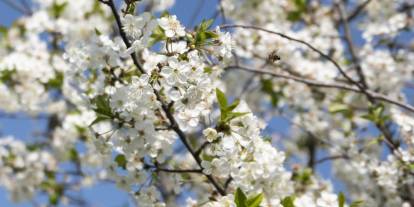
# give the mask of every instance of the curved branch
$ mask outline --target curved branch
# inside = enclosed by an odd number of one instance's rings
[[[414,107],[405,103],[391,98],[385,95],[372,91],[368,90],[362,91],[358,88],[351,86],[343,84],[325,83],[310,79],[308,79],[296,76],[283,74],[272,71],[266,70],[261,70],[247,67],[243,66],[229,66],[225,69],[238,69],[250,72],[270,75],[274,77],[290,80],[298,82],[312,86],[323,88],[331,88],[349,91],[357,93],[365,94],[369,94],[372,98],[386,102],[398,106],[407,110],[414,113]]]
[[[261,31],[279,36],[285,39],[287,39],[304,45],[313,51],[317,53],[322,57],[329,61],[330,62],[335,66],[342,76],[343,76],[351,83],[357,86],[362,89],[364,88],[359,83],[351,78],[339,64],[328,55],[324,53],[320,50],[314,47],[314,46],[307,42],[287,35],[279,32],[273,31],[256,26],[246,25],[222,25],[218,27],[222,28],[220,29],[238,28],[249,29],[254,30]]]
[[[188,141],[186,136],[184,132],[180,128],[175,118],[170,110],[170,108],[163,100],[159,92],[154,89],[154,93],[156,96],[157,100],[161,103],[161,107],[170,123],[171,127],[176,133],[186,148],[194,158],[200,168],[203,169],[201,164],[202,160],[200,158],[192,148]],[[121,36],[126,46],[130,48],[130,44],[125,33],[122,29],[123,26],[113,0],[98,0],[101,2],[109,6],[114,16]],[[226,195],[226,191],[220,186],[213,176],[209,175],[203,173],[209,181],[221,195]],[[138,60],[134,52],[133,54],[132,52],[131,57],[133,59],[134,63],[140,72],[145,73]]]

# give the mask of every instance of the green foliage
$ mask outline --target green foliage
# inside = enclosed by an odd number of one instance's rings
[[[54,2],[52,6],[50,11],[52,16],[55,16],[53,17],[58,18],[63,12],[68,4],[68,2],[64,2],[60,4],[55,1]]]
[[[207,67],[204,68],[204,73],[211,74],[213,71],[212,67],[207,66]]]
[[[210,28],[214,21],[215,20],[211,19],[209,20],[203,20],[195,29],[195,38],[192,43],[194,45],[197,47],[198,46],[202,46],[207,44],[207,40],[213,39],[217,39],[218,37],[218,36],[215,32],[207,30]]]
[[[292,179],[298,182],[306,185],[311,183],[311,177],[313,173],[312,174],[312,169],[308,168],[306,168],[302,170],[297,170],[293,172],[293,174]]]
[[[234,119],[245,115],[249,113],[247,112],[233,112],[234,109],[238,106],[239,102],[239,100],[235,100],[232,104],[229,105],[227,99],[225,95],[222,91],[217,88],[216,89],[216,95],[219,105],[221,114],[220,119],[219,126],[223,126],[228,124],[230,121]]]
[[[90,126],[95,124],[99,122],[111,119],[114,115],[113,116],[112,111],[109,103],[109,99],[107,95],[99,95],[92,100],[92,104],[96,105],[95,106],[94,112],[95,111],[97,116],[95,120],[90,124]]]
[[[272,105],[274,107],[276,107],[279,102],[280,98],[283,97],[283,93],[280,91],[275,91],[273,88],[273,83],[271,79],[262,79],[261,82],[261,86],[262,84],[261,90],[265,93],[270,96]]]
[[[345,193],[340,192],[338,196],[338,207],[345,207],[346,199],[345,195],[343,194]],[[350,207],[360,207],[363,203],[363,201],[359,200],[357,201],[355,201],[351,203]]]
[[[357,201],[355,201],[351,203],[350,207],[358,207],[362,206],[363,202],[364,201],[359,200]]]
[[[77,149],[71,148],[68,153],[69,153],[69,159],[73,161],[75,161],[79,160],[79,156],[77,151],[75,150]]]
[[[124,1],[126,2],[126,8],[124,12],[126,14],[135,14],[136,6],[138,1],[141,1],[139,0],[128,0]]]
[[[303,13],[307,12],[306,11],[306,0],[295,0],[293,1],[295,5],[295,10],[288,12],[287,18],[288,20],[293,22],[298,21],[302,18]]]
[[[346,199],[344,194],[341,192],[340,192],[338,196],[338,207],[344,207],[345,205],[345,199]]]
[[[59,201],[63,194],[64,188],[64,186],[63,185],[56,182],[54,174],[50,173],[49,173],[47,177],[49,178],[46,181],[42,182],[41,187],[44,191],[48,192],[49,200],[49,204],[55,206],[59,203]]]
[[[12,82],[12,79],[13,75],[17,72],[14,70],[9,70],[5,69],[7,70],[2,70],[0,73],[0,82],[7,84]]]
[[[255,196],[249,197],[247,200],[247,207],[259,207],[262,201],[264,196],[263,193],[261,193]]]
[[[294,202],[295,198],[291,196],[287,196],[289,197],[285,197],[281,202],[281,205],[284,207],[295,207]]]
[[[384,125],[386,121],[390,120],[390,116],[389,115],[385,115],[384,112],[385,108],[383,104],[379,103],[381,104],[379,104],[369,107],[369,109],[368,113],[362,116],[362,118],[369,120],[376,124],[383,125]]]
[[[54,79],[51,79],[47,82],[46,87],[46,88],[51,89],[51,88],[60,89],[62,87],[63,83],[63,73],[59,72],[57,72]]]
[[[96,28],[94,28],[95,33],[98,37],[99,36],[102,34],[101,31]]]
[[[234,201],[237,207],[246,207],[247,200],[247,196],[244,193],[240,188],[237,188],[236,193],[235,191]]]
[[[116,156],[114,160],[117,164],[120,167],[124,169],[126,169],[127,160],[126,159],[124,155],[120,154]]]
[[[236,193],[235,191],[234,201],[237,207],[259,207],[263,199],[263,193],[258,194],[254,196],[248,197],[246,195],[240,188],[237,188]]]
[[[0,37],[6,37],[8,32],[8,28],[5,26],[0,25]]]
[[[152,34],[151,35],[151,39],[149,45],[151,46],[159,42],[167,39],[167,37],[166,37],[164,29],[159,26],[157,26],[154,30]]]

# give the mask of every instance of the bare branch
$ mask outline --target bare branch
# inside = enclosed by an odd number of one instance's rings
[[[368,88],[367,82],[366,81],[365,76],[363,73],[360,61],[357,55],[355,46],[352,39],[351,32],[348,21],[347,21],[344,7],[341,3],[337,3],[336,6],[339,13],[340,19],[344,29],[344,34],[346,43],[348,47],[348,49],[352,59],[351,60],[354,64],[356,68],[356,71],[359,77],[361,84],[364,88]]]
[[[195,152],[190,145],[184,132],[180,128],[171,111],[169,106],[164,102],[159,92],[154,89],[154,94],[156,95],[157,99],[161,104],[161,107],[168,119],[170,123],[172,130],[174,130],[186,148],[194,158],[200,168],[202,169],[201,160],[199,156]],[[113,0],[99,0],[110,7],[112,12],[115,17],[118,28],[121,36],[126,46],[129,47],[131,46],[124,31],[122,29],[123,26]],[[212,175],[208,175],[203,173],[209,181],[221,195],[225,195],[226,193],[224,189],[219,185]],[[131,56],[135,65],[141,73],[145,73],[138,60],[134,52]]]
[[[328,156],[320,159],[316,161],[315,160],[315,165],[320,164],[327,161],[339,159],[348,159],[350,158],[346,155],[331,155],[333,156]]]
[[[299,39],[294,38],[282,33],[274,31],[255,26],[247,25],[221,25],[220,27],[221,29],[238,28],[249,29],[261,31],[276,35],[281,37],[292,41],[297,42],[306,46],[313,51],[317,53],[322,57],[329,61],[330,62],[335,66],[342,76],[343,76],[351,83],[356,85],[357,86],[362,88],[359,83],[352,79],[339,64],[328,55],[319,50],[309,43]]]
[[[372,0],[367,0],[365,1],[358,6],[347,16],[346,20],[349,22],[351,21],[358,16],[371,1]]]
[[[284,79],[291,80],[302,83],[312,86],[324,88],[331,88],[343,90],[364,94],[368,93],[372,97],[375,99],[387,102],[391,104],[395,105],[414,113],[414,107],[405,103],[390,98],[385,95],[368,90],[362,91],[358,88],[351,86],[343,84],[327,83],[320,82],[315,80],[308,79],[296,76],[283,74],[272,71],[266,70],[261,70],[247,67],[243,66],[229,66],[225,69],[238,69],[246,71],[255,73],[271,75],[271,76]]]

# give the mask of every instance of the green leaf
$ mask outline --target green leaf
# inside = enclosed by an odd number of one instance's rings
[[[128,14],[134,14],[135,12],[136,6],[136,2],[134,2],[129,4],[128,5],[128,10],[125,12]]]
[[[262,91],[270,96],[271,100],[272,106],[276,107],[278,105],[280,97],[284,96],[282,95],[284,94],[280,91],[275,91],[273,87],[273,83],[271,79],[262,79],[261,82],[261,91]]]
[[[12,79],[13,75],[17,72],[14,70],[9,70],[5,69],[7,70],[2,70],[0,73],[0,82],[7,83],[12,81]]]
[[[60,89],[62,87],[63,83],[63,73],[59,72],[57,73],[56,74],[54,79],[50,79],[47,83],[47,87],[50,88]]]
[[[157,26],[153,31],[153,33],[151,35],[151,39],[149,45],[151,46],[163,40],[166,40],[167,38],[165,34],[165,32],[163,28],[159,26]]]
[[[75,161],[79,160],[79,156],[77,151],[75,150],[77,149],[71,148],[69,151],[69,159],[73,161]]]
[[[334,103],[330,105],[328,109],[330,113],[336,113],[345,112],[349,110],[348,105],[340,103]]]
[[[257,195],[249,198],[247,200],[247,207],[259,207],[262,201],[264,196],[263,193],[261,193]]]
[[[240,101],[239,99],[236,99],[233,103],[226,107],[227,112],[228,111],[232,111],[239,105]]]
[[[345,203],[345,196],[341,191],[338,196],[338,207],[344,207]]]
[[[203,20],[199,26],[198,26],[197,30],[200,31],[207,31],[213,23],[214,21],[214,19],[211,19],[207,20]]]
[[[306,9],[306,0],[294,0],[295,5],[297,9],[297,10],[301,11],[305,11]]]
[[[298,11],[293,11],[286,13],[288,14],[287,17],[288,20],[293,22],[298,21],[301,19],[302,12]]]
[[[214,157],[209,155],[205,153],[203,153],[202,156],[202,160],[209,161],[209,162],[213,160],[214,158]]]
[[[390,116],[384,114],[385,109],[384,105],[380,103],[380,104],[375,105],[370,107],[369,110],[368,114],[363,115],[362,118],[369,120],[377,124],[383,125],[384,123],[390,119]]]
[[[251,113],[249,112],[228,112],[222,121],[226,123],[234,119],[245,115]]]
[[[102,34],[97,28],[94,28],[95,33],[98,37],[99,36]]]
[[[58,18],[63,12],[68,4],[68,2],[65,2],[60,4],[55,1],[54,2],[51,8],[52,10],[51,9],[52,16],[55,16],[53,17]]]
[[[109,101],[109,99],[107,95],[97,95],[92,101],[92,103],[94,103],[96,107],[95,112],[99,114],[107,117],[111,117],[113,116]]]
[[[126,167],[127,161],[124,155],[120,154],[115,157],[115,161],[119,167],[124,168],[122,169],[126,169]]]
[[[247,198],[243,191],[239,188],[238,187],[235,193],[235,196],[234,201],[237,207],[247,207],[246,204]]]
[[[220,89],[216,88],[216,96],[221,110],[224,111],[227,107],[228,103],[225,95]]]
[[[285,197],[281,202],[281,205],[284,207],[295,207],[294,202],[294,197],[288,196],[289,197]]]
[[[164,11],[160,16],[162,19],[162,17],[166,17],[170,16],[170,13],[168,11]]]
[[[359,201],[355,201],[351,203],[350,207],[360,207],[363,203],[363,201],[361,200],[357,200]]]
[[[89,124],[89,126],[93,126],[93,125],[103,121],[106,121],[111,119],[111,117],[105,115],[99,114],[98,114],[96,118]]]
[[[55,193],[53,193],[49,195],[49,204],[53,205],[57,205],[58,203],[59,197],[60,196]]]
[[[211,74],[213,70],[212,67],[210,67],[208,66],[204,68],[204,73]]]
[[[206,39],[217,39],[219,37],[218,34],[212,31],[206,31],[204,32],[205,34]]]
[[[8,32],[8,28],[5,26],[0,25],[0,37],[6,37]]]
[[[295,5],[295,10],[288,12],[287,19],[290,21],[299,21],[302,17],[302,15],[305,11],[306,13],[306,0],[295,0],[293,1]]]

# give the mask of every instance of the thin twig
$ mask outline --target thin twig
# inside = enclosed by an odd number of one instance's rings
[[[351,32],[348,21],[346,19],[346,15],[345,10],[342,4],[337,2],[336,6],[339,13],[340,19],[344,29],[344,35],[345,41],[348,47],[348,49],[352,59],[351,60],[354,64],[362,86],[365,88],[369,88],[368,87],[365,76],[363,73],[359,58],[358,58],[355,46],[353,42]]]
[[[266,70],[261,70],[247,67],[243,66],[229,66],[225,69],[238,69],[250,72],[270,75],[276,77],[290,80],[306,84],[312,86],[324,88],[332,88],[350,91],[363,94],[367,93],[375,99],[387,102],[391,104],[395,105],[414,113],[414,107],[405,103],[392,99],[382,94],[368,90],[362,91],[358,88],[351,86],[343,84],[329,83],[325,83],[310,79],[308,79],[296,76],[283,74],[272,71]]]
[[[328,156],[320,159],[316,161],[315,161],[314,165],[315,163],[315,165],[320,164],[327,161],[339,159],[348,159],[350,158],[346,155],[331,155],[333,156]]]
[[[366,0],[366,1],[362,3],[358,6],[348,15],[346,19],[347,19],[348,22],[352,21],[352,20],[358,16],[371,1],[372,0]]]
[[[340,74],[344,77],[351,83],[357,86],[363,92],[364,92],[363,87],[360,83],[352,79],[339,64],[331,57],[320,50],[314,47],[314,46],[307,42],[287,35],[279,32],[273,31],[256,26],[246,25],[222,25],[219,27],[223,29],[234,28],[238,28],[249,29],[266,32],[272,34],[276,35],[289,40],[300,43],[306,46],[313,51],[317,53],[322,57],[329,61],[330,62],[336,67]]]
[[[163,100],[159,92],[154,89],[154,94],[156,95],[157,99],[161,104],[161,107],[168,119],[171,127],[176,133],[186,148],[194,158],[200,168],[203,169],[201,164],[202,160],[196,154],[189,143],[185,134],[180,128],[175,118],[170,110],[170,108]],[[122,29],[123,28],[121,20],[114,3],[113,0],[98,0],[101,2],[109,6],[112,12],[115,17],[118,28],[121,36],[126,46],[130,48],[130,44],[125,33]],[[221,195],[225,195],[226,193],[225,191],[218,183],[213,177],[212,175],[208,175],[203,173],[209,181]],[[145,73],[138,60],[134,52],[131,56],[134,63],[140,72]]]

